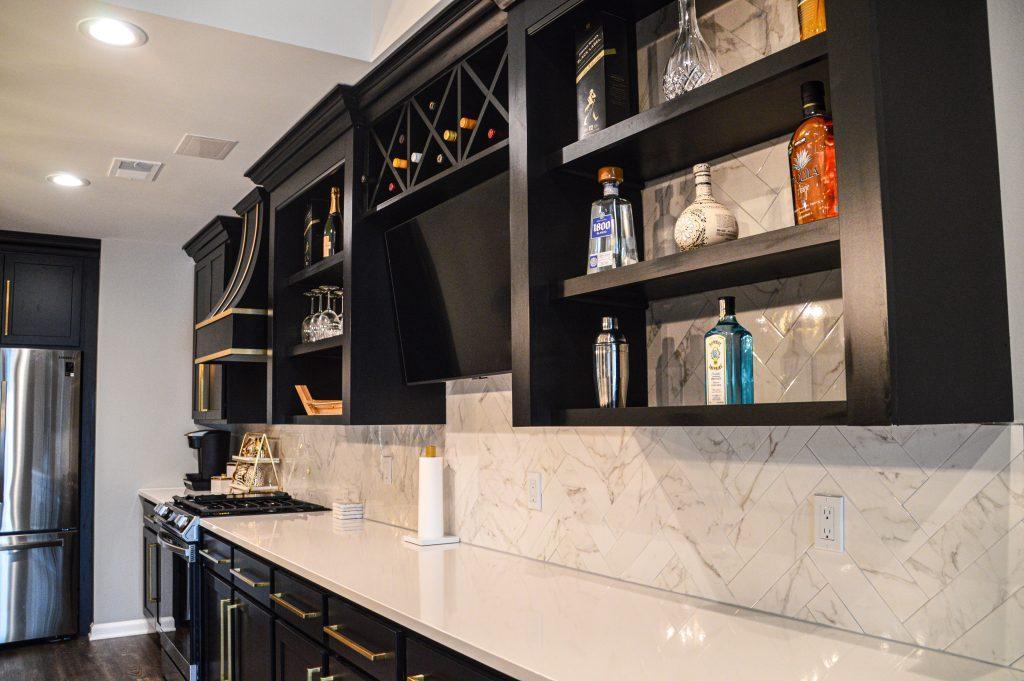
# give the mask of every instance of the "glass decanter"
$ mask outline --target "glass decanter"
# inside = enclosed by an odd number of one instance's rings
[[[721,75],[721,69],[713,52],[701,35],[697,22],[695,6],[695,0],[678,0],[680,17],[679,29],[672,54],[668,62],[663,81],[663,90],[667,101],[683,93],[705,84]]]

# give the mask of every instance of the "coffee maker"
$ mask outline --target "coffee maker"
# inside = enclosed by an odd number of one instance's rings
[[[186,437],[190,448],[196,450],[198,462],[198,472],[186,474],[183,481],[186,488],[195,491],[209,491],[211,486],[211,477],[223,474],[230,459],[230,432],[218,430],[204,430],[187,433]]]

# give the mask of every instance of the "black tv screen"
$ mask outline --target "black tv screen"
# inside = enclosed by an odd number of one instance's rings
[[[511,317],[509,215],[509,177],[507,171],[385,232],[385,238],[406,382],[414,385],[511,371]]]

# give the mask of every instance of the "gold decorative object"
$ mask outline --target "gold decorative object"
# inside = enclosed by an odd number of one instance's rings
[[[269,440],[265,433],[245,433],[238,455],[234,456],[235,468],[230,487],[231,493],[243,493],[279,491],[279,478],[276,465],[280,460],[273,456]]]
[[[343,404],[342,400],[313,399],[307,385],[296,385],[295,388],[302,403],[307,415],[341,415],[343,412]]]

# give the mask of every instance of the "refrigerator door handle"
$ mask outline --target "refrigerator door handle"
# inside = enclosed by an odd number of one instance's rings
[[[2,525],[2,521],[4,506],[5,478],[6,442],[7,381],[5,372],[0,380],[0,525]],[[0,362],[0,372],[4,371],[4,362]]]
[[[4,545],[0,546],[0,552],[16,551],[52,547],[64,547],[64,539],[50,540]]]

